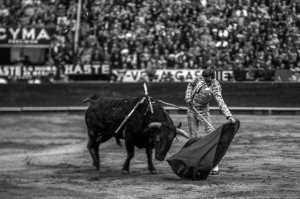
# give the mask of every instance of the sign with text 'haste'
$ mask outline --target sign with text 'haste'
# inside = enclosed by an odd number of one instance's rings
[[[98,75],[100,74],[105,75],[109,75],[110,73],[110,66],[106,64],[91,64],[79,65],[67,64],[65,65],[64,66],[64,74],[67,75]]]
[[[10,79],[30,79],[34,77],[38,77],[57,76],[59,71],[57,66],[49,66],[45,65],[41,66],[35,66],[15,65],[0,65],[0,77],[4,77]],[[84,65],[64,65],[60,72],[62,75],[73,76],[85,76],[91,79],[95,79],[92,77],[99,75],[104,75],[109,76],[110,74],[110,69],[109,65],[101,64],[103,65],[93,65],[88,64]]]

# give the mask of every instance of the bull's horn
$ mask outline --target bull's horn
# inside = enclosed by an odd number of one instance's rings
[[[151,128],[160,128],[162,124],[159,122],[153,122],[149,124],[148,127]]]
[[[178,134],[188,139],[190,138],[190,137],[187,132],[186,132],[182,129],[177,128],[177,134]]]

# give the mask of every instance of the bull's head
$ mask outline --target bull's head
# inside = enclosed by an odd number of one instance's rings
[[[155,131],[154,143],[155,153],[155,158],[160,161],[162,161],[165,159],[166,155],[170,148],[172,144],[174,138],[178,135],[180,135],[184,137],[189,138],[188,134],[183,130],[178,127],[176,127],[173,125],[169,125],[165,123],[155,122],[151,122],[148,127],[153,130]]]

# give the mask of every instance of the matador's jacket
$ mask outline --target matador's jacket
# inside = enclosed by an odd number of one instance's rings
[[[203,76],[199,76],[188,83],[185,95],[186,102],[190,101],[193,105],[209,123],[211,123],[209,111],[209,103],[214,97],[220,109],[225,116],[227,118],[232,115],[224,101],[222,95],[221,91],[222,91],[220,83],[216,80],[212,78],[212,82],[210,86],[207,85],[202,77]],[[189,130],[191,137],[199,137],[200,130],[199,129],[199,121],[203,124],[206,133],[209,133],[213,131],[212,126],[208,124],[196,113],[192,109],[191,107],[188,107],[187,113]]]

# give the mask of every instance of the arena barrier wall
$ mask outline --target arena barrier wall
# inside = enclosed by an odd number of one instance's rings
[[[96,94],[102,97],[112,98],[125,97],[143,96],[144,92],[143,83],[90,83],[83,82],[79,83],[40,84],[14,84],[0,85],[0,112],[40,111],[84,111],[88,105],[82,103],[82,100],[91,95]],[[222,92],[224,100],[232,112],[245,113],[287,113],[298,114],[300,111],[300,83],[285,83],[265,82],[233,83],[225,82],[221,83],[223,91]],[[185,108],[185,103],[184,99],[187,83],[147,83],[148,92],[151,97]],[[214,112],[220,112],[214,100],[211,104],[211,110]],[[178,112],[183,112],[173,107],[166,107],[169,111]]]

